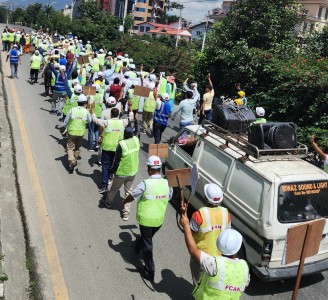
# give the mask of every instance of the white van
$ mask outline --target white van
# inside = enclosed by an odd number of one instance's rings
[[[328,174],[302,159],[307,156],[307,147],[299,144],[297,149],[280,151],[262,151],[240,136],[233,135],[209,122],[201,126],[197,125],[186,126],[169,144],[169,155],[166,162],[167,168],[172,169],[191,167],[197,163],[200,176],[195,195],[191,199],[190,203],[196,210],[205,205],[203,189],[205,184],[212,182],[217,183],[224,192],[223,206],[227,207],[232,217],[232,226],[243,234],[243,246],[239,255],[246,258],[255,274],[263,281],[271,281],[297,277],[297,263],[282,266],[282,258],[285,245],[285,240],[288,228],[298,223],[321,217],[328,218]],[[319,253],[315,256],[306,259],[304,268],[303,275],[317,273],[328,269],[328,224],[326,224],[323,233]],[[189,198],[190,188],[185,189],[185,197]]]

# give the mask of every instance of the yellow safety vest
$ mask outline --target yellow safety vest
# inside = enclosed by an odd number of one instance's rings
[[[203,273],[201,278],[194,290],[192,294],[196,300],[235,300],[239,300],[249,282],[249,269],[246,261],[237,259],[231,259],[224,257],[220,256],[216,258],[217,273],[214,277],[209,276],[206,272]]]
[[[69,112],[73,107],[77,107],[78,105],[77,101],[79,96],[80,95],[74,94],[72,94],[71,98],[67,100],[63,109],[63,111],[62,109],[64,115],[67,115]]]
[[[105,54],[104,53],[101,53],[97,54],[97,56],[99,60],[99,64],[100,66],[104,66],[105,62]]]
[[[132,110],[138,110],[139,106],[140,96],[134,96],[134,89],[129,89],[128,94],[129,100],[132,101]]]
[[[161,76],[159,87],[159,95],[161,95],[165,93],[166,93],[166,88],[167,82],[166,78],[162,77]]]
[[[137,174],[139,165],[139,152],[140,146],[139,139],[136,137],[132,137],[132,138],[120,141],[119,143],[122,149],[122,157],[117,170],[116,173],[117,176],[133,176]]]
[[[150,94],[148,98],[146,98],[145,97],[144,104],[143,110],[146,112],[154,112],[156,108],[156,100],[155,100],[153,92],[150,92]]]
[[[79,106],[77,107],[73,107],[71,110],[71,115],[68,126],[68,134],[72,136],[83,136],[86,130],[86,126],[88,117],[88,110],[83,107]]]
[[[33,55],[31,59],[31,69],[37,70],[41,70],[40,69],[42,62],[42,58],[40,54],[38,55]]]
[[[95,115],[98,117],[96,118],[100,118],[102,113],[103,95],[102,93],[98,93],[95,95],[90,96],[90,107],[93,102],[95,102]]]
[[[15,39],[15,38],[14,34],[15,35],[13,32],[9,32],[11,33],[8,33],[8,41],[13,43]]]
[[[219,206],[217,207],[204,207],[199,210],[200,214],[202,218],[202,224],[201,224],[198,232],[193,232],[193,236],[198,248],[204,252],[212,256],[217,256],[221,255],[220,251],[218,250],[216,245],[217,239],[220,233],[228,226],[229,222],[229,213],[227,209],[223,207]]]
[[[7,41],[8,37],[8,34],[5,32],[3,32],[2,35],[2,40],[3,42]]]
[[[102,141],[101,148],[106,151],[110,151],[115,152],[118,145],[121,140],[123,140],[124,134],[124,124],[123,120],[115,119],[110,119],[108,120],[107,121],[107,126],[104,128],[102,136]]]
[[[164,220],[165,214],[169,199],[170,191],[167,180],[162,178],[157,179],[153,178],[148,179],[144,181],[146,189],[141,198],[138,202],[137,207],[137,220],[138,224],[145,226],[152,227],[157,227],[161,226]]]
[[[99,60],[98,58],[94,58],[93,61],[93,63],[91,71],[94,72],[99,72],[99,68],[100,64],[99,65]]]
[[[115,68],[114,73],[119,73],[120,70],[123,65],[123,62],[121,61],[117,61],[116,64]]]

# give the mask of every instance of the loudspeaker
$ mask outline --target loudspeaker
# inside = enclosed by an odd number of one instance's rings
[[[296,127],[295,123],[264,123],[262,124],[255,124],[250,127],[248,133],[248,141],[252,144],[256,146],[260,149],[290,149],[295,148],[297,144]]]
[[[240,132],[247,128],[252,123],[256,121],[256,118],[254,114],[251,109],[247,106],[228,105],[222,104],[223,105],[218,105],[214,108],[212,118],[212,122],[222,128],[232,132]]]

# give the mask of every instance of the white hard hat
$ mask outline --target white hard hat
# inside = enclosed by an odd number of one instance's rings
[[[96,87],[96,91],[99,92],[100,90],[100,85],[96,83],[91,86]]]
[[[161,97],[164,101],[168,101],[169,100],[169,96],[168,93],[163,93],[161,96]]]
[[[120,54],[119,56],[118,54],[117,59],[121,60],[123,58]]]
[[[107,53],[110,57],[112,54],[112,52],[110,51]]]
[[[109,96],[107,100],[106,98],[106,103],[114,106],[114,104],[115,106],[117,102],[116,99],[112,96],[110,96],[110,98]]]
[[[124,57],[127,58],[130,56],[127,54],[125,54]]]
[[[79,43],[82,43],[82,40],[79,40]]]
[[[129,61],[129,63],[133,63],[134,62],[132,58],[130,58]]]
[[[265,111],[263,107],[256,107],[256,114],[261,117],[265,116]]]
[[[157,78],[155,74],[150,74],[149,79],[152,81],[156,81]]]
[[[103,72],[101,71],[100,70],[97,74],[97,75],[102,77],[103,76]]]
[[[90,44],[90,41],[87,41],[87,44]]]
[[[124,74],[124,77],[129,78],[130,74],[129,70],[128,72],[127,70]]]
[[[105,50],[101,49],[100,48],[99,53],[103,53],[104,51]]]
[[[72,80],[72,84],[75,85],[79,84],[79,80],[77,78]]]
[[[216,184],[212,183],[208,184],[207,183],[204,187],[204,191],[207,201],[214,205],[220,205],[223,200],[223,192],[220,187]]]
[[[234,255],[240,250],[242,243],[242,235],[237,231],[233,229],[224,229],[220,234],[216,242],[218,250],[224,255],[226,256],[230,256]]]
[[[54,66],[56,69],[59,69],[60,65],[59,63],[55,63]]]
[[[34,54],[37,55],[39,55],[39,50],[35,50]]]
[[[79,95],[77,102],[83,103],[81,102],[87,102],[88,101],[87,97],[83,94]]]
[[[66,71],[66,67],[64,65],[60,65],[60,70],[62,71]]]
[[[160,169],[162,165],[161,159],[157,156],[153,155],[148,158],[147,165],[153,169]]]
[[[17,48],[17,44],[14,44],[13,47]]]
[[[75,85],[74,89],[76,93],[82,93],[83,89],[81,85],[80,84],[76,84],[78,85]]]
[[[130,64],[129,67],[130,69],[135,70],[136,68],[135,64]]]

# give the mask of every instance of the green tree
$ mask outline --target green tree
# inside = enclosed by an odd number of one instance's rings
[[[196,54],[195,67],[195,75],[201,83],[207,72],[212,72],[215,87],[219,88],[220,94],[234,96],[236,92],[235,84],[240,82],[247,94],[250,105],[266,107],[267,119],[274,121],[294,121],[299,127],[300,138],[306,141],[308,132],[319,132],[328,138],[328,123],[327,119],[328,105],[328,88],[326,74],[326,61],[321,59],[321,49],[326,47],[328,31],[324,31],[321,35],[316,35],[307,40],[308,45],[299,49],[299,42],[295,30],[296,25],[301,21],[305,9],[294,0],[261,1],[253,0],[247,0],[233,6],[232,10],[222,22],[214,26],[209,34],[204,52]]]
[[[26,17],[25,12],[26,11],[19,7],[17,8],[13,11],[11,15],[10,20],[12,23],[19,22],[25,23],[25,19]]]

